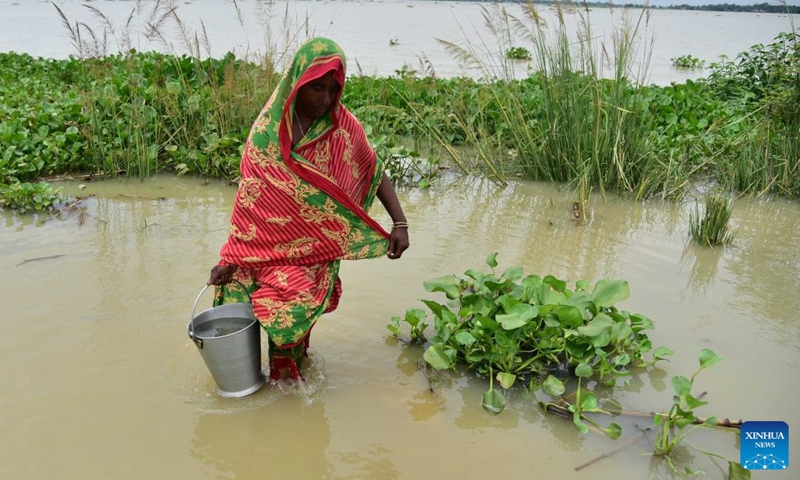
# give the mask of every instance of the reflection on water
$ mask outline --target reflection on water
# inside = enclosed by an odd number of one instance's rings
[[[719,262],[723,255],[725,249],[719,247],[715,248],[699,245],[693,242],[688,242],[682,253],[680,264],[682,268],[689,267],[689,276],[685,290],[686,293],[701,297],[705,296],[709,286],[713,284],[718,272]]]
[[[338,310],[324,316],[315,328],[306,386],[268,386],[244,399],[221,399],[196,347],[185,335],[191,309],[224,240],[235,188],[221,183],[165,176],[143,182],[120,180],[88,183],[85,191],[64,183],[65,194],[91,195],[75,213],[54,217],[3,212],[0,224],[1,328],[14,334],[0,336],[2,389],[0,400],[0,477],[19,479],[54,477],[65,479],[143,478],[157,471],[165,478],[467,478],[535,476],[545,478],[672,478],[660,460],[646,457],[651,437],[577,473],[573,468],[616,447],[603,435],[580,436],[569,421],[545,414],[537,402],[545,398],[517,388],[509,392],[507,410],[493,417],[479,406],[489,383],[470,372],[434,372],[422,366],[423,347],[391,339],[385,325],[408,308],[424,308],[419,298],[440,298],[423,290],[422,281],[472,268],[486,270],[483,258],[499,251],[500,270],[518,264],[528,273],[551,274],[569,281],[626,278],[632,295],[621,307],[648,315],[657,324],[651,342],[677,351],[671,362],[632,375],[626,385],[603,391],[600,400],[638,411],[662,411],[672,404],[671,376],[692,374],[700,348],[713,348],[725,361],[698,376],[697,390],[709,392],[700,415],[800,423],[794,399],[800,392],[793,379],[800,364],[800,257],[800,206],[797,202],[736,200],[733,217],[739,233],[729,249],[708,249],[687,244],[688,211],[684,206],[655,201],[638,204],[611,196],[589,201],[590,222],[579,227],[571,220],[572,192],[545,184],[515,181],[503,189],[481,179],[448,180],[428,190],[400,190],[410,225],[412,247],[401,261],[378,260],[342,263],[344,294]],[[698,434],[697,444],[731,457],[738,455],[734,440],[724,433]],[[626,439],[648,422],[619,417]],[[711,478],[722,478],[704,455],[688,451]],[[375,218],[388,225],[388,215],[376,206]],[[487,451],[503,452],[503,460],[487,459]]]

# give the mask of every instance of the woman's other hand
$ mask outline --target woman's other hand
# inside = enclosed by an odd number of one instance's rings
[[[231,282],[233,278],[233,274],[237,271],[238,267],[234,265],[229,265],[225,266],[217,265],[211,269],[210,277],[208,281],[207,280],[207,285],[215,285],[217,286],[226,284]]]
[[[390,259],[396,259],[400,258],[405,250],[409,247],[408,228],[396,227],[392,229],[389,244],[387,255]]]

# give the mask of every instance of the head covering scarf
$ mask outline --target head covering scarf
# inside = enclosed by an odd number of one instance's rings
[[[321,314],[336,308],[341,289],[338,278],[339,260],[372,258],[384,255],[387,251],[389,234],[367,214],[383,175],[383,166],[368,143],[362,124],[339,102],[345,81],[345,58],[340,46],[326,38],[313,38],[299,48],[291,65],[252,126],[241,160],[241,179],[235,200],[228,239],[220,251],[221,263],[239,266],[236,279],[250,286],[255,314],[267,332],[272,347],[287,349],[306,344],[312,326]],[[322,77],[330,72],[342,87],[330,110],[315,120],[301,139],[292,148],[295,101],[299,90],[306,84]],[[232,283],[218,292],[218,303],[227,303],[232,298],[248,301],[240,295],[232,295],[239,287]]]

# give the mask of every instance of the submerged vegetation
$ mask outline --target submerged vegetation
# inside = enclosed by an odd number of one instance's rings
[[[485,10],[486,25],[501,47],[495,58],[483,58],[476,52],[485,50],[469,43],[444,42],[446,49],[480,73],[478,78],[438,78],[429,62],[421,73],[405,67],[386,78],[352,75],[342,100],[367,126],[379,155],[387,160],[395,182],[431,185],[443,163],[470,173],[480,170],[501,183],[511,176],[574,184],[581,206],[592,192],[618,191],[639,199],[650,197],[681,198],[694,183],[713,183],[732,192],[800,197],[800,34],[781,33],[771,45],[757,45],[736,57],[709,64],[707,78],[663,87],[645,84],[649,43],[638,41],[647,31],[647,11],[618,27],[611,45],[598,45],[588,20],[589,8],[557,8],[555,20],[548,25],[532,3],[526,3],[517,17],[498,4]],[[52,61],[13,53],[0,53],[0,206],[22,209],[46,209],[58,193],[40,180],[68,173],[145,176],[161,171],[236,179],[240,152],[250,124],[278,79],[287,50],[303,35],[269,32],[264,38],[284,38],[284,43],[268,40],[265,55],[247,60],[230,55],[208,59],[205,34],[189,32],[173,8],[150,12],[147,36],[157,40],[168,21],[177,25],[189,54],[142,53],[130,48],[130,31],[114,31],[103,13],[87,6],[101,21],[102,29],[93,32],[85,23],[61,19],[79,57]],[[516,79],[507,51],[523,42],[530,46],[531,64],[526,78]],[[564,21],[567,13],[581,16],[577,44]],[[107,55],[109,41],[115,41],[121,53]]]

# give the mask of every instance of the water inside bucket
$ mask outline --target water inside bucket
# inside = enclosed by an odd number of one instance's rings
[[[204,323],[196,327],[194,331],[194,336],[201,338],[215,338],[235,333],[244,329],[252,324],[253,320],[245,318],[219,318]]]

